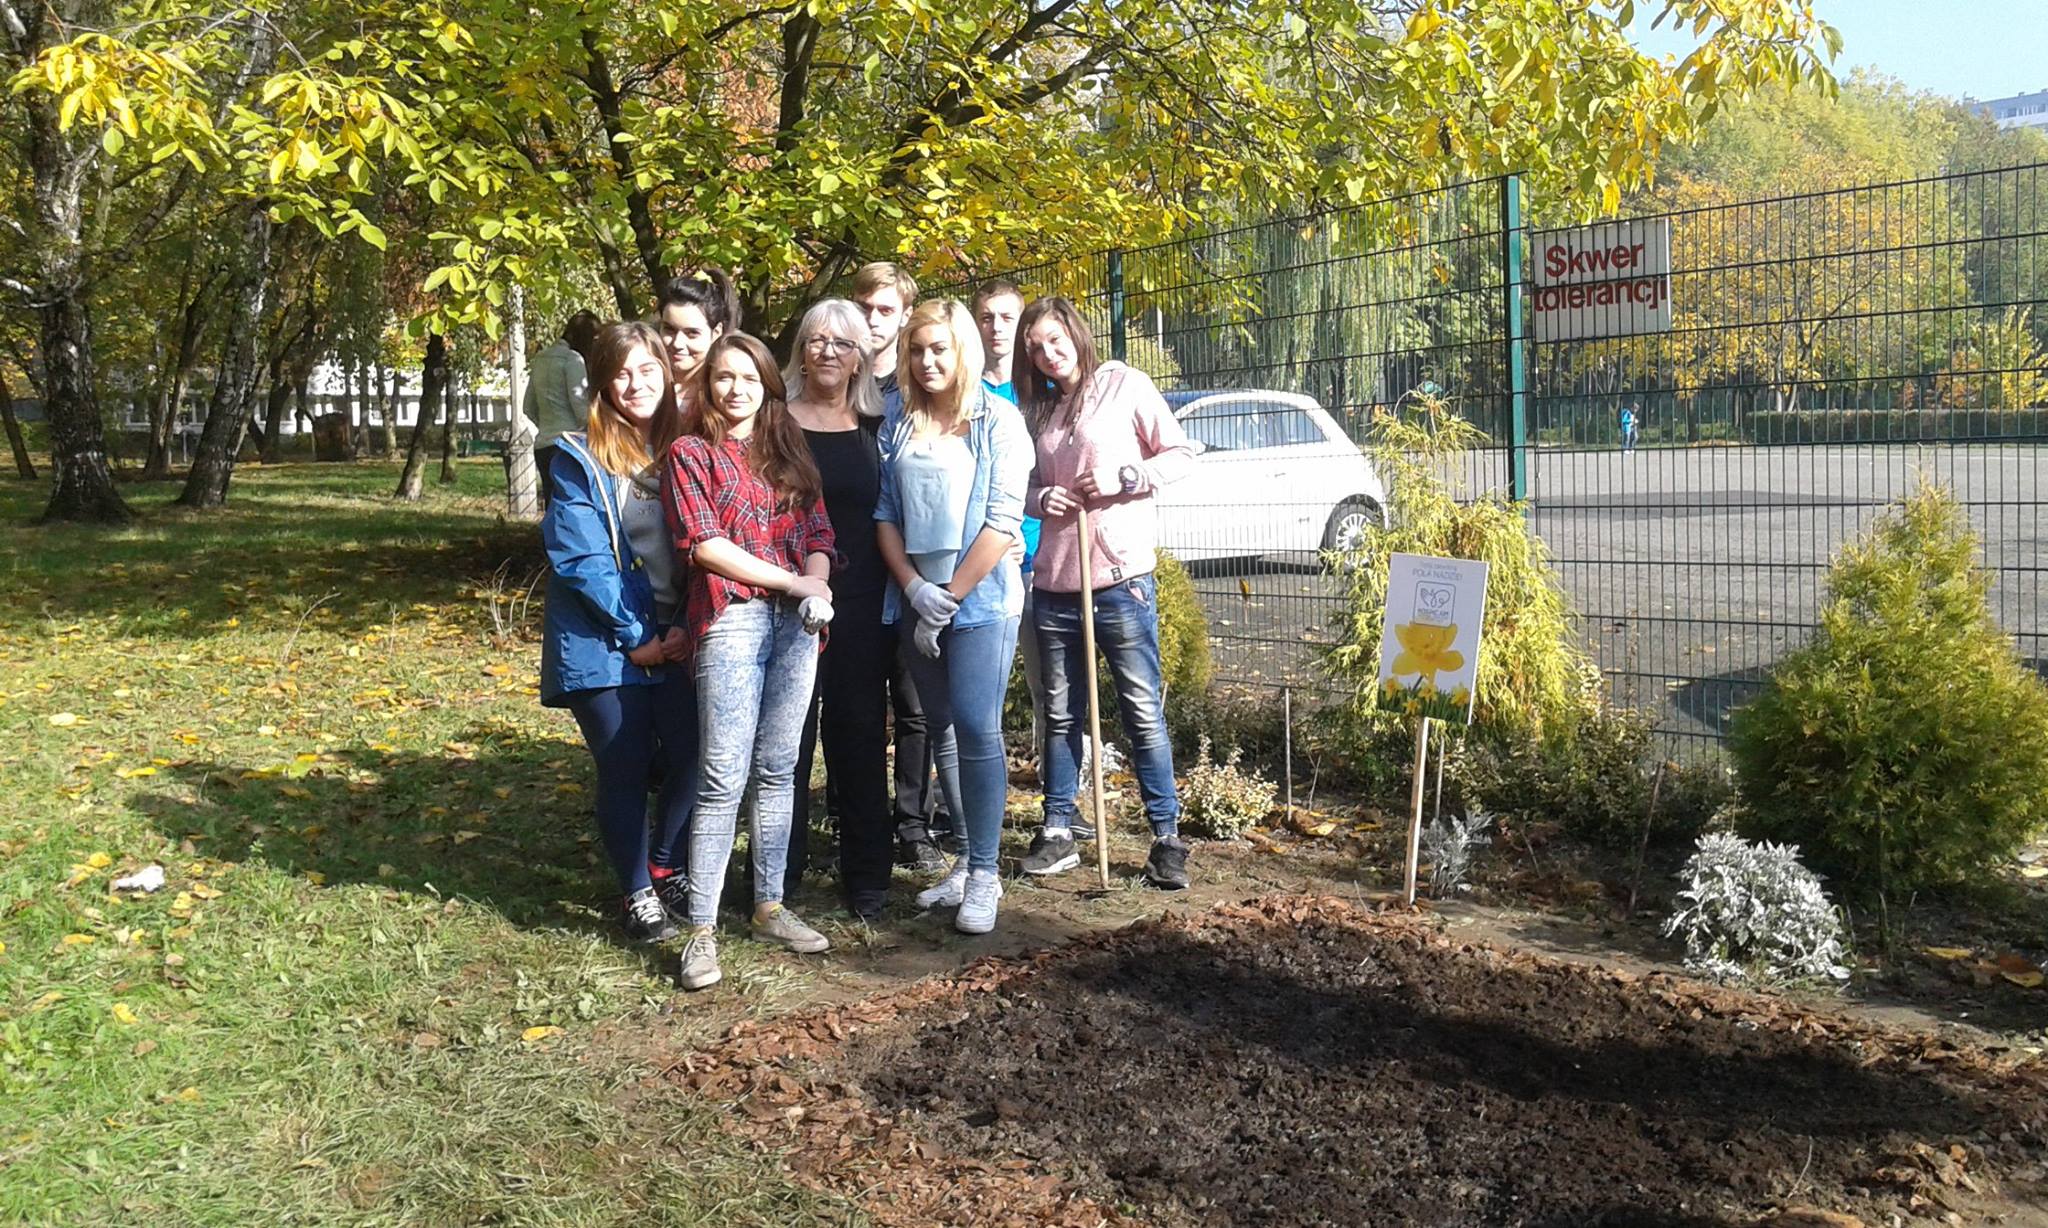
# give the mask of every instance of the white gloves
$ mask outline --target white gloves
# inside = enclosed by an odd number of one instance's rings
[[[813,596],[803,599],[799,605],[799,615],[806,633],[815,635],[832,622],[835,612],[831,603],[823,598]]]
[[[921,618],[913,634],[914,644],[920,653],[930,660],[937,660],[941,654],[939,638],[945,624],[935,623]]]
[[[950,622],[959,605],[959,601],[940,585],[919,578],[914,580],[905,595],[921,620],[943,626]]]

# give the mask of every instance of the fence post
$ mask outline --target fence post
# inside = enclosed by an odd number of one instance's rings
[[[1500,201],[1501,265],[1503,273],[1503,327],[1505,391],[1508,399],[1508,479],[1511,498],[1519,502],[1529,498],[1527,403],[1528,399],[1527,342],[1523,296],[1525,235],[1519,175],[1503,176]]]
[[[1112,248],[1107,255],[1107,274],[1109,294],[1111,357],[1119,362],[1127,360],[1127,322],[1125,308],[1123,257],[1121,250]]]

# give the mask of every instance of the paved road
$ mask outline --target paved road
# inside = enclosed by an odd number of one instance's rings
[[[2048,660],[2048,614],[2044,614],[2042,577],[2048,566],[2048,507],[2043,506],[2048,450],[2038,446],[1845,445],[1592,451],[1540,450],[1530,458],[1536,525],[1550,547],[1598,659],[1620,699],[1658,709],[1661,726],[1679,734],[1712,735],[1724,729],[1727,709],[1750,694],[1761,671],[1809,634],[1827,564],[1841,544],[1868,528],[1887,504],[1910,492],[1922,474],[1954,487],[1983,538],[1983,562],[1993,570],[1992,611],[2030,659]],[[1221,676],[1242,681],[1311,683],[1314,646],[1327,640],[1340,586],[1297,554],[1196,569]],[[1498,453],[1480,459],[1483,474],[1504,473],[1506,460]]]

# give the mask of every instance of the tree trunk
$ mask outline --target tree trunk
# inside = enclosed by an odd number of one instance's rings
[[[458,481],[454,463],[456,424],[458,400],[456,378],[450,378],[444,388],[443,437],[442,441],[441,464],[438,480],[441,485],[453,485]]]
[[[291,397],[293,385],[287,375],[285,357],[282,353],[272,363],[269,386],[265,408],[261,461],[266,464],[276,463],[283,458],[281,447],[285,408]]]
[[[271,227],[267,209],[259,203],[250,206],[244,225],[243,266],[225,291],[233,305],[226,332],[227,342],[220,371],[185,486],[176,503],[197,509],[224,506],[235,462],[252,413],[252,402],[259,373],[257,336],[270,282],[269,270]]]
[[[394,368],[376,368],[380,373],[377,378],[378,393],[381,404],[380,417],[384,454],[388,457],[397,455],[398,449],[397,418],[402,379],[401,372]]]
[[[422,367],[422,387],[419,412],[407,447],[405,465],[394,497],[416,502],[422,497],[426,438],[444,396],[443,390],[449,375],[445,339],[441,333],[431,333],[428,339]]]
[[[60,130],[55,102],[29,90],[19,101],[29,120],[26,142],[34,208],[33,228],[27,246],[40,295],[38,350],[43,368],[43,406],[50,437],[53,472],[52,493],[40,520],[126,523],[134,515],[117,490],[108,462],[94,369],[92,327],[84,249],[84,191],[98,146],[83,130],[69,135]]]
[[[4,423],[5,432],[9,441],[18,475],[25,480],[33,480],[38,476],[26,445],[23,433],[16,416],[11,390],[6,383],[4,372],[0,372],[0,423]]]
[[[524,417],[523,408],[527,383],[523,285],[514,284],[511,291],[508,326],[509,380],[508,422],[505,435],[506,445],[507,518],[530,521],[539,517],[538,476],[533,452],[534,426]]]

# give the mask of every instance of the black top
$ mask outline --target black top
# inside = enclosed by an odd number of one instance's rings
[[[830,580],[835,597],[876,597],[887,584],[887,570],[878,549],[874,516],[879,497],[880,461],[878,443],[879,419],[863,419],[854,430],[822,432],[804,429],[804,435],[822,480],[824,503],[844,565]]]

